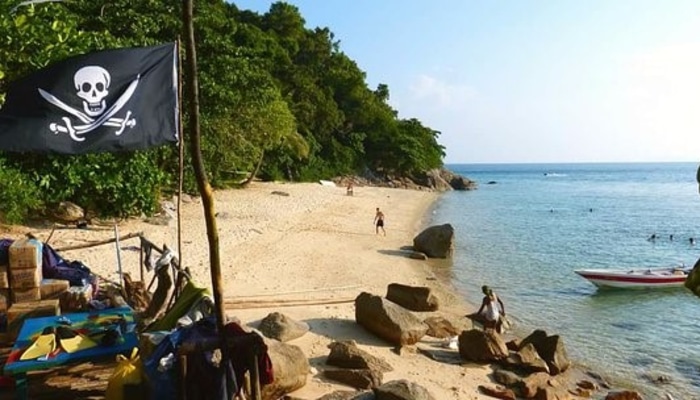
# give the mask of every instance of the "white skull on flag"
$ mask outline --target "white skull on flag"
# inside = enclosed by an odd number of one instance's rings
[[[86,114],[92,117],[96,117],[102,114],[106,107],[105,97],[109,94],[108,90],[111,79],[109,72],[104,68],[97,66],[86,66],[77,71],[74,76],[75,89],[77,90],[77,96],[83,99],[83,107]]]

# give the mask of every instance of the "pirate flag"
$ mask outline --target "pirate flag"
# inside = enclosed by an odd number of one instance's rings
[[[9,85],[5,104],[0,110],[0,151],[23,152],[52,152],[70,154],[120,151],[141,149],[178,141],[177,70],[175,43],[150,47],[114,49],[73,57],[51,65]]]

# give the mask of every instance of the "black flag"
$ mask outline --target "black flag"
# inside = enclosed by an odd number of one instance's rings
[[[0,110],[0,151],[23,152],[52,152],[68,154],[78,154],[142,149],[178,141],[177,64],[175,43],[150,47],[114,49],[73,57],[51,65],[9,85],[5,104]]]

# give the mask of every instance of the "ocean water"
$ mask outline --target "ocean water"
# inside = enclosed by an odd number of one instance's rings
[[[700,239],[700,197],[695,179],[697,163],[626,163],[622,164],[551,164],[447,165],[449,169],[478,182],[479,188],[474,191],[445,193],[437,203],[430,219],[431,224],[451,223],[456,232],[452,274],[455,285],[469,302],[479,304],[481,300],[480,285],[489,284],[503,300],[518,335],[525,335],[538,328],[563,337],[570,358],[579,364],[601,373],[611,381],[639,391],[649,399],[662,399],[667,392],[679,400],[700,399],[700,300],[684,288],[659,290],[600,290],[572,271],[581,268],[632,268],[694,264],[700,256],[700,243],[691,245],[690,237]],[[652,383],[659,377],[669,378],[670,383]],[[659,238],[654,241],[647,240],[654,232]]]

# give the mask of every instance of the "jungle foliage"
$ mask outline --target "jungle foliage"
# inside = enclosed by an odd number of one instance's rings
[[[367,87],[365,73],[345,53],[329,28],[308,28],[297,7],[282,2],[274,3],[264,15],[242,9],[222,0],[202,0],[195,3],[195,26],[199,72],[202,149],[208,177],[214,188],[230,187],[255,175],[264,179],[307,181],[369,171],[378,175],[408,176],[443,165],[444,149],[437,141],[439,133],[415,119],[400,119],[389,103],[389,88],[383,84],[374,89]],[[182,30],[180,3],[157,0],[66,1],[17,6],[20,0],[0,0],[0,107],[4,101],[8,83],[66,57],[109,48],[143,46],[175,41]],[[123,216],[155,212],[160,195],[172,191],[177,179],[177,148],[162,148],[133,153],[74,156],[0,153],[0,216],[11,222],[19,222],[35,211],[68,199],[102,216]],[[195,191],[194,176],[186,159],[185,189]]]

